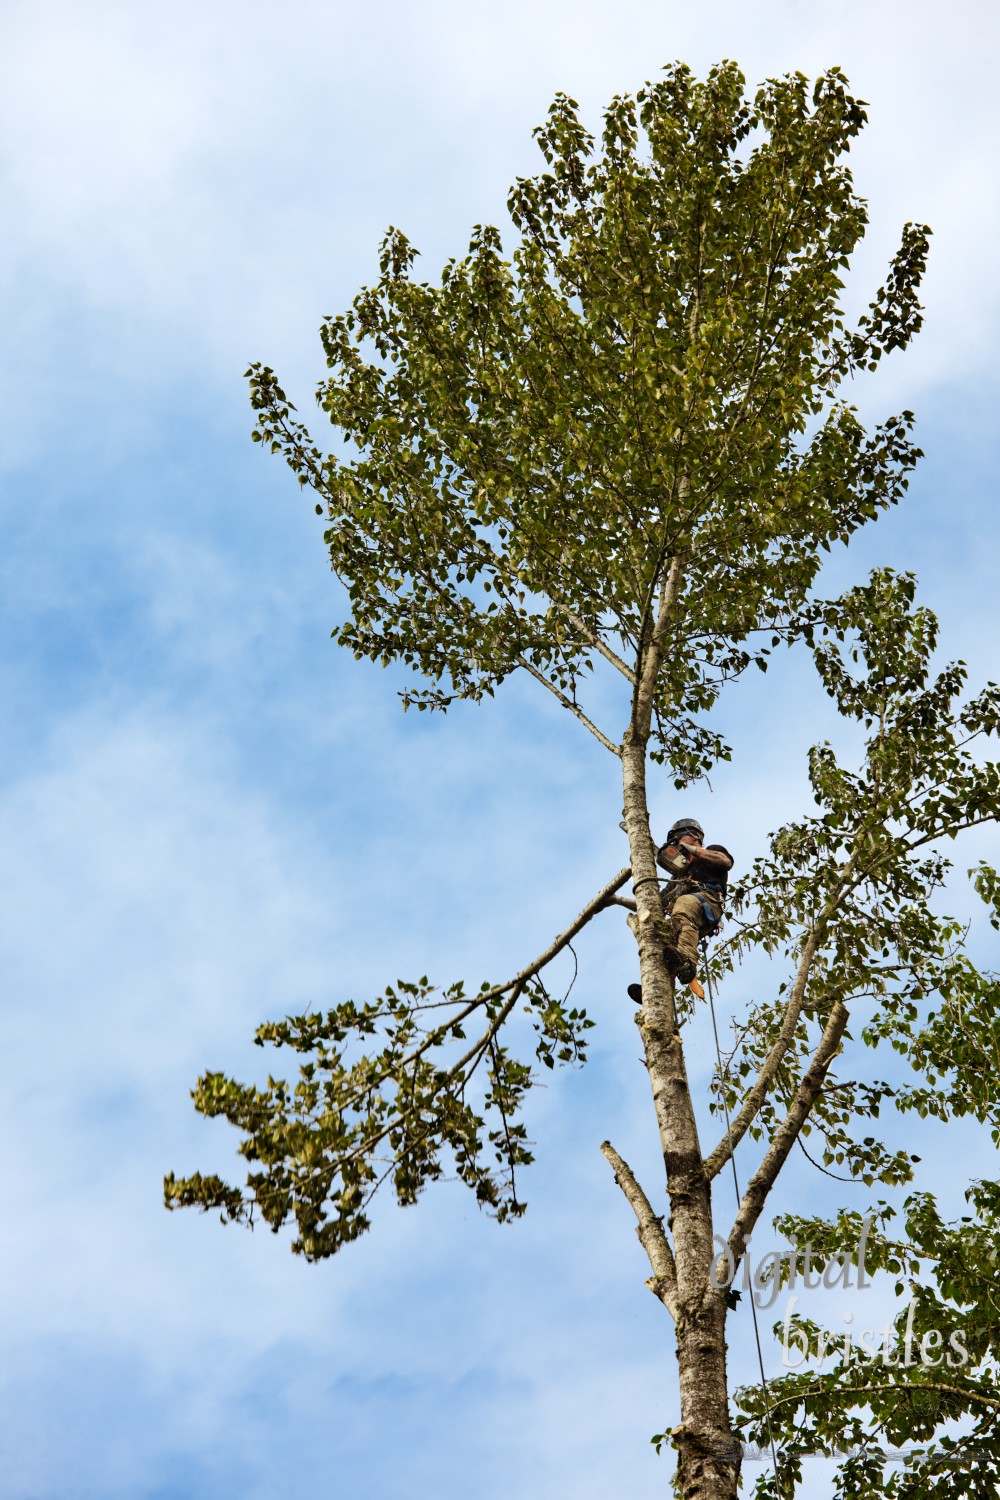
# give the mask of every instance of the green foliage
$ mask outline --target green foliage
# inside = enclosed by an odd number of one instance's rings
[[[518,236],[507,254],[495,227],[476,226],[466,258],[447,262],[437,284],[414,280],[415,249],[394,229],[382,245],[379,280],[322,329],[329,374],[318,390],[319,403],[356,457],[323,456],[299,421],[270,368],[252,365],[249,374],[260,439],[319,496],[333,568],[348,591],[349,615],[334,636],[360,658],[404,663],[431,684],[406,688],[403,703],[444,709],[457,698],[481,699],[519,668],[539,677],[569,704],[599,661],[642,664],[670,560],[684,562],[684,599],[672,618],[655,694],[654,756],[668,760],[680,785],[729,752],[702,717],[724,682],[767,654],[755,631],[785,628],[815,577],[822,552],[899,499],[916,456],[907,411],[868,434],[840,390],[846,377],[906,343],[921,324],[917,293],[928,231],[908,225],[886,282],[855,331],[845,329],[839,310],[844,270],[867,222],[843,158],[866,117],[836,69],[809,88],[801,74],[769,82],[749,101],[739,69],[725,62],[700,83],[678,64],[637,95],[612,101],[598,146],[580,122],[573,100],[559,94],[537,136],[549,169],[515,184],[508,205]]]
[[[681,581],[653,681],[650,756],[668,761],[679,786],[729,751],[705,717],[722,685],[785,638],[828,636],[867,608],[861,597],[821,609],[806,602],[823,551],[900,498],[915,457],[908,412],[867,434],[840,390],[846,378],[907,341],[921,324],[917,296],[927,232],[909,225],[883,287],[853,332],[838,312],[845,268],[867,222],[844,159],[866,116],[835,69],[809,88],[801,74],[766,83],[750,101],[738,68],[726,62],[699,83],[682,65],[607,110],[599,146],[561,94],[537,134],[547,169],[514,185],[508,203],[517,236],[507,257],[495,228],[477,226],[466,258],[446,264],[437,285],[413,279],[414,250],[397,230],[383,242],[379,280],[322,329],[329,372],[318,399],[347,447],[327,457],[312,442],[269,368],[249,370],[257,440],[282,454],[326,510],[331,563],[346,586],[350,613],[334,634],[360,657],[407,664],[431,685],[407,688],[403,702],[432,708],[489,694],[516,669],[529,672],[616,749],[581,711],[577,688],[597,666],[625,676],[633,705],[670,574]],[[228,1119],[244,1136],[239,1150],[255,1166],[242,1192],[214,1177],[168,1178],[167,1203],[219,1208],[225,1218],[297,1223],[296,1249],[319,1258],[367,1229],[370,1196],[387,1179],[405,1204],[450,1165],[500,1218],[520,1212],[513,1173],[531,1159],[519,1114],[532,1074],[503,1045],[500,1032],[522,994],[538,1030],[536,1057],[545,1067],[582,1060],[588,1018],[544,990],[538,966],[467,1001],[461,987],[399,986],[375,1002],[261,1028],[257,1040],[309,1053],[297,1084],[272,1079],[261,1089],[208,1073],[193,1095],[199,1111]],[[757,922],[752,942],[795,947],[795,927],[835,875],[842,833],[834,810],[816,830],[782,831],[783,889],[760,887],[767,917]],[[834,1160],[853,1151],[831,1097],[823,1119]],[[818,794],[849,788],[820,749],[812,767]],[[876,918],[859,914],[837,942],[861,951]],[[742,1066],[767,1044],[767,1009],[754,1017]],[[824,851],[792,877],[787,858],[803,838]],[[874,1160],[875,1176],[906,1177],[905,1159]],[[789,1088],[804,1036],[777,1081]],[[834,658],[820,659],[833,690]],[[757,1128],[774,1124],[772,1101]],[[470,1019],[477,1039],[461,1046]]]
[[[909,1180],[918,1158],[863,1131],[881,1116],[975,1117],[1000,1140],[997,1079],[1000,1056],[1000,985],[962,953],[963,925],[935,910],[950,863],[933,846],[948,845],[963,828],[1000,818],[1000,765],[983,757],[982,744],[1000,733],[1000,693],[992,683],[962,706],[965,671],[958,663],[930,672],[938,625],[930,611],[914,607],[913,579],[883,571],[835,602],[811,605],[807,629],[821,678],[842,713],[868,730],[863,769],[849,772],[825,745],[811,752],[811,777],[819,813],[780,830],[737,898],[736,932],[716,951],[715,968],[721,975],[761,946],[795,968],[809,934],[816,938],[811,980],[790,1047],[752,1130],[770,1139],[834,1000],[862,1010],[859,1044],[844,1054],[854,1076],[829,1076],[802,1133],[821,1137],[819,1164],[852,1180],[892,1187]],[[930,1194],[913,1192],[905,1203],[903,1235],[887,1234],[895,1209],[882,1201],[867,1248],[866,1268],[895,1273],[897,1294],[910,1293],[886,1352],[844,1351],[844,1341],[801,1318],[791,1323],[819,1366],[769,1382],[770,1421],[788,1494],[807,1454],[845,1454],[836,1493],[848,1500],[873,1492],[903,1497],[956,1495],[976,1472],[974,1494],[992,1494],[997,1474],[1000,1404],[994,1397],[1000,1325],[1000,1186],[980,1182],[969,1193],[977,1217],[945,1226]],[[718,1089],[736,1111],[775,1039],[784,1006],[769,1002],[754,1009]],[[843,1211],[830,1221],[786,1215],[777,1224],[793,1244],[810,1244],[814,1270],[858,1249],[861,1214]],[[967,1364],[943,1370],[905,1362],[900,1351],[934,1329],[956,1333],[970,1357]],[[766,1442],[765,1395],[758,1388],[741,1393],[745,1434]],[[886,1467],[885,1447],[932,1441],[902,1469]],[[969,873],[994,915],[997,886],[988,865]],[[864,1048],[878,1061],[895,1054],[892,1083],[867,1077]],[[823,1348],[841,1352],[832,1371],[821,1365]],[[970,1430],[959,1438],[950,1425],[962,1417]],[[911,1082],[899,1077],[898,1061],[909,1064]],[[773,1493],[765,1477],[758,1493]]]
[[[966,1194],[974,1213],[952,1224],[943,1223],[932,1195],[918,1192],[906,1199],[900,1238],[887,1232],[895,1211],[884,1204],[867,1245],[867,1268],[897,1273],[897,1292],[909,1295],[877,1348],[847,1346],[843,1332],[832,1338],[808,1319],[790,1318],[795,1341],[810,1350],[810,1367],[769,1382],[769,1429],[780,1444],[785,1487],[801,1476],[803,1457],[816,1454],[842,1457],[835,1493],[839,1500],[862,1500],[874,1493],[906,1500],[946,1500],[960,1496],[993,1497],[1000,1477],[1000,1399],[997,1395],[1000,1338],[1000,1183],[978,1182]],[[789,1216],[778,1222],[790,1239],[835,1253],[853,1253],[858,1243],[858,1216],[841,1215],[833,1222]],[[753,1441],[768,1441],[764,1393],[757,1387],[738,1393],[742,1432]],[[889,1460],[888,1449],[904,1448],[905,1461]],[[762,1496],[773,1492],[764,1481],[757,1488]]]
[[[350,1000],[323,1014],[309,1014],[258,1027],[255,1042],[308,1055],[295,1085],[269,1077],[266,1088],[244,1085],[212,1072],[200,1079],[192,1097],[200,1113],[224,1118],[243,1133],[239,1153],[255,1165],[243,1191],[200,1173],[179,1182],[171,1173],[165,1184],[167,1207],[220,1208],[224,1220],[253,1224],[256,1214],[275,1232],[292,1219],[298,1228],[292,1249],[312,1260],[326,1257],[368,1229],[370,1199],[388,1179],[401,1206],[414,1203],[425,1184],[442,1177],[447,1164],[474,1192],[478,1203],[502,1221],[525,1211],[516,1189],[516,1169],[532,1162],[525,1124],[517,1117],[533,1080],[530,1067],[511,1056],[498,1034],[520,998],[537,1034],[536,1055],[547,1066],[584,1061],[590,1020],[585,1011],[552,997],[536,974],[467,998],[460,982],[438,994],[426,979],[389,988],[377,1001],[358,1006]],[[471,1046],[463,1046],[470,1017],[483,1029]],[[350,1059],[347,1051],[369,1042],[375,1047]]]
[[[1000,765],[981,756],[979,746],[1000,733],[1000,693],[992,683],[963,706],[957,700],[967,675],[959,662],[930,675],[938,624],[929,610],[914,607],[914,579],[883,570],[836,601],[812,604],[804,624],[822,681],[845,717],[857,719],[870,731],[860,772],[841,766],[829,745],[815,746],[810,755],[810,777],[819,813],[777,830],[769,852],[731,894],[731,935],[716,946],[712,966],[719,979],[758,950],[783,957],[790,976],[774,999],[756,1006],[742,1031],[718,1091],[735,1111],[744,1099],[743,1081],[756,1077],[775,1039],[807,940],[811,943],[810,977],[791,1045],[750,1130],[758,1138],[772,1135],[835,1001],[863,1006],[862,1041],[876,1051],[888,1047],[910,1064],[919,1082],[891,1084],[863,1078],[827,1082],[802,1133],[821,1136],[820,1162],[867,1183],[900,1184],[912,1176],[908,1152],[889,1149],[872,1135],[856,1136],[886,1105],[943,1119],[969,1114],[989,1124],[1000,1141],[1000,1112],[993,1083],[1000,1060],[1000,1006],[995,978],[981,972],[960,949],[963,925],[934,909],[950,865],[938,847],[972,825],[1000,818]],[[981,866],[976,885],[991,903],[995,889]]]

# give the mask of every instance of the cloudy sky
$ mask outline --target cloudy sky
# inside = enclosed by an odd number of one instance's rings
[[[922,597],[942,615],[944,649],[988,675],[994,641],[998,366],[996,8],[982,0],[685,5],[676,0],[509,0],[502,6],[435,0],[138,3],[134,0],[8,0],[0,28],[3,572],[0,782],[3,1042],[2,1465],[12,1500],[146,1500],[310,1492],[384,1500],[472,1493],[483,1500],[662,1495],[669,1468],[647,1439],[676,1420],[667,1318],[641,1285],[648,1271],[597,1145],[607,1135],[655,1183],[657,1142],[624,985],[632,976],[627,933],[613,915],[581,941],[580,997],[599,1022],[587,1070],[553,1078],[529,1117],[538,1148],[525,1222],[505,1229],[479,1217],[464,1188],[443,1184],[407,1213],[386,1202],[371,1235],[324,1266],[304,1266],[280,1239],[161,1208],[162,1173],[233,1168],[232,1138],[194,1114],[187,1093],[202,1069],[260,1070],[250,1037],[261,1019],[377,992],[395,976],[498,977],[536,953],[625,860],[611,758],[518,683],[480,710],[404,719],[387,675],[338,653],[327,639],[342,610],[311,508],[281,467],[252,447],[243,371],[251,358],[274,365],[302,409],[321,370],[316,327],[374,273],[378,237],[393,222],[422,250],[428,276],[484,220],[503,223],[507,186],[539,160],[530,135],[557,88],[572,93],[595,124],[603,103],[680,57],[699,71],[732,56],[751,79],[839,64],[872,110],[853,168],[873,219],[850,296],[866,302],[906,219],[934,226],[925,333],[857,396],[866,413],[914,407],[927,458],[904,509],[872,529],[834,569],[838,582],[885,561],[920,573]],[[830,728],[824,705],[791,663],[738,691],[727,711],[739,758],[697,802],[705,824],[748,865],[773,825],[800,811],[804,746]],[[924,1145],[930,1180],[958,1212],[954,1135]],[[959,1135],[970,1173],[996,1175],[995,1154],[973,1132]],[[824,1203],[824,1186],[796,1176],[783,1204]],[[749,1325],[733,1325],[733,1365],[751,1376]],[[653,799],[664,825],[673,807],[665,785]]]

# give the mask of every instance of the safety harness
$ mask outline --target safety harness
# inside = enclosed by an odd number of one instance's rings
[[[702,908],[707,924],[703,936],[713,938],[721,926],[724,919],[722,911],[717,916],[702,893],[709,892],[718,896],[721,904],[725,897],[725,887],[722,882],[707,880],[697,882],[688,878],[677,883],[687,888],[678,894],[691,894],[696,896]]]
[[[707,925],[704,936],[713,937],[722,925],[723,917],[721,912],[716,916],[701,891],[693,892],[697,897],[705,915]]]

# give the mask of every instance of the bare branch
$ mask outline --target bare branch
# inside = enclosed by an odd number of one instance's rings
[[[838,1000],[833,1007],[809,1068],[803,1077],[789,1111],[773,1137],[771,1145],[763,1161],[747,1187],[729,1238],[729,1246],[737,1265],[742,1256],[769,1193],[824,1083],[829,1066],[838,1049],[849,1018],[847,1008]]]
[[[676,1271],[672,1252],[664,1229],[662,1216],[655,1215],[646,1195],[629,1166],[609,1142],[605,1140],[599,1148],[613,1169],[616,1181],[633,1210],[637,1220],[637,1235],[648,1257],[654,1274],[645,1283],[677,1321],[677,1292]]]
[[[803,947],[778,1034],[739,1112],[705,1163],[705,1170],[709,1181],[717,1175],[749,1128],[770,1088],[782,1061],[792,1043],[804,1001],[811,967],[828,922],[834,914],[843,895],[857,883],[858,846],[866,831],[865,825],[856,834],[853,848],[823,909],[812,925]],[[754,923],[744,929],[750,932]]]
[[[595,649],[631,683],[635,684],[635,673],[601,638],[596,632],[591,629],[583,619],[567,606],[558,601],[552,600],[553,607],[557,608],[572,623],[577,627]]]
[[[553,942],[546,950],[505,984],[481,995],[477,1000],[481,1001],[503,994],[514,985],[525,982],[532,977],[571,942],[572,940],[595,915],[611,903],[611,899],[631,875],[631,866],[624,868],[591,899],[576,918]]]
[[[997,818],[992,814],[986,814],[982,816],[969,819],[957,824],[935,830],[914,841],[904,844],[908,850],[912,850],[945,837],[954,837],[958,833],[979,825],[987,823],[997,822]]]
[[[523,667],[558,699],[560,703],[578,718],[603,745],[607,749],[618,758],[621,754],[620,748],[613,743],[562,690],[549,681],[525,656],[520,655],[517,663]]]
[[[797,1138],[797,1145],[811,1165],[825,1175],[836,1181],[853,1185],[857,1185],[857,1179],[832,1172],[813,1157],[805,1146],[800,1134]]]
[[[858,869],[859,846],[867,830],[866,824],[858,830],[851,854],[840,874],[836,889],[810,931],[804,946],[778,1034],[738,1114],[705,1162],[705,1173],[710,1180],[717,1176],[755,1118],[772,1084],[782,1061],[792,1043],[804,1001],[810,970],[825,927],[843,893],[864,877],[866,871]],[[944,836],[945,829],[909,843],[906,847],[911,850]],[[965,821],[955,831],[973,826],[977,823],[996,821],[990,816]]]
[[[783,1059],[792,1043],[804,1001],[809,974],[819,941],[819,924],[813,927],[803,948],[796,974],[778,1033],[739,1112],[727,1131],[705,1162],[706,1175],[711,1180],[719,1173],[755,1118],[769,1090]]]

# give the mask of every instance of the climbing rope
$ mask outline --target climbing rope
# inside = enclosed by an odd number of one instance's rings
[[[725,1091],[724,1072],[714,999],[714,988],[707,955],[707,940],[702,943],[702,949],[710,1010],[716,1049],[730,1157],[738,1214],[741,1201],[741,1194],[735,1160],[735,1148],[732,1136],[730,1111]],[[770,1420],[771,1398],[765,1372],[752,1277],[750,1287],[750,1301],[762,1388],[765,1396],[765,1425],[775,1471],[776,1489],[781,1493],[781,1478]]]

